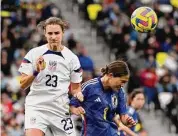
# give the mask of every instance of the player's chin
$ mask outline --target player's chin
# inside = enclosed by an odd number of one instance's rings
[[[60,44],[56,42],[51,43],[52,46],[56,46],[56,47]]]
[[[144,107],[141,105],[140,104],[137,108],[138,110]]]
[[[53,50],[57,50],[57,49],[59,45],[58,43],[52,43],[51,45],[53,49]]]
[[[116,87],[112,89],[115,91],[118,92],[120,89],[120,87]]]

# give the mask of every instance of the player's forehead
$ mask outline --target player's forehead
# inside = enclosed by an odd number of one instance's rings
[[[50,24],[46,26],[46,32],[53,32],[62,31],[62,29],[60,25],[56,24]]]
[[[129,79],[129,75],[126,75],[121,77],[120,76],[120,80],[124,81],[128,81]]]
[[[120,81],[125,81],[126,83],[129,79],[129,75],[125,75],[127,76],[115,77],[114,78]]]
[[[136,95],[135,98],[138,99],[144,99],[144,94],[142,93],[140,93]]]

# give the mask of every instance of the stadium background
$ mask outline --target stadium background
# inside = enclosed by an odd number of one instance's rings
[[[19,74],[17,71],[22,59],[29,49],[45,43],[45,39],[41,31],[37,31],[36,26],[39,21],[46,19],[51,16],[57,16],[65,19],[70,23],[70,27],[66,31],[64,37],[64,44],[70,48],[73,52],[77,54],[81,63],[84,72],[83,77],[84,82],[96,76],[100,76],[99,69],[104,66],[109,62],[116,59],[121,58],[127,61],[131,70],[131,76],[129,82],[126,87],[126,93],[128,94],[135,88],[140,88],[144,89],[147,97],[147,103],[142,111],[140,112],[141,124],[145,133],[141,135],[158,136],[158,135],[167,136],[174,136],[178,131],[178,44],[178,1],[173,0],[92,0],[2,0],[1,7],[1,136],[23,136],[24,114],[24,103],[26,92],[20,92],[19,87]],[[130,24],[130,15],[136,8],[144,5],[152,7],[157,13],[159,21],[156,31],[152,33],[144,34],[138,33],[133,30]],[[74,116],[77,125],[77,129],[80,129],[80,120]]]

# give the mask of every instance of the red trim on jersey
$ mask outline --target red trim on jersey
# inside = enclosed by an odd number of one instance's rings
[[[69,89],[69,93],[71,93],[71,82],[68,88]]]
[[[83,119],[84,123],[84,136],[88,135],[87,134],[87,123],[85,115],[84,116],[84,121]]]

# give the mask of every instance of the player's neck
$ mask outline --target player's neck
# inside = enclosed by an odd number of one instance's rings
[[[101,80],[104,90],[110,89],[109,88],[108,84],[104,77],[101,78],[101,79]]]
[[[62,51],[64,48],[64,46],[62,45],[57,46],[53,46],[49,44],[47,46],[49,50],[53,51],[58,52]]]

